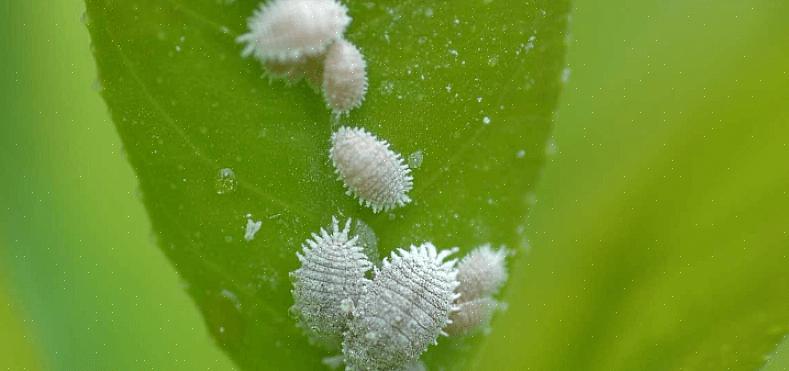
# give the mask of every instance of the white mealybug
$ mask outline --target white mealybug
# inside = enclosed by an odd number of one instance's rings
[[[452,322],[443,329],[451,336],[462,336],[470,334],[487,327],[490,322],[494,312],[498,307],[498,303],[493,299],[489,297],[485,297],[476,299],[458,304],[459,309],[451,314],[450,318]]]
[[[460,301],[464,302],[489,296],[495,294],[507,278],[507,272],[505,264],[506,253],[506,249],[493,250],[490,245],[483,245],[469,252],[458,264],[458,280],[460,284],[458,288],[458,293],[460,293]]]
[[[272,60],[282,62],[299,60],[304,57],[313,56],[323,53],[330,44],[341,37],[351,20],[347,13],[347,8],[335,0],[274,0],[260,6],[248,20],[249,32],[238,37],[237,42],[246,44],[242,56],[248,56],[253,55],[262,62]]]
[[[413,186],[413,180],[410,170],[403,160],[401,155],[390,150],[388,142],[380,140],[373,135],[360,128],[342,127],[332,135],[331,142],[330,157],[337,173],[346,186],[349,195],[355,195],[361,204],[372,208],[373,212],[386,211],[406,204],[412,200],[407,194]]]
[[[434,344],[449,320],[450,312],[456,309],[453,303],[458,296],[454,291],[457,286],[455,260],[445,261],[446,257],[455,252],[455,248],[438,252],[432,244],[426,243],[417,247],[412,245],[409,250],[399,249],[384,260],[382,268],[376,271],[375,277],[355,308],[343,341],[343,352],[347,366],[354,370],[385,370],[398,368],[418,359],[430,344]]]
[[[329,47],[324,62],[322,90],[327,104],[335,114],[343,114],[361,105],[367,90],[366,61],[356,46],[344,39],[339,39]]]
[[[369,282],[365,275],[373,266],[357,243],[357,237],[349,238],[350,220],[346,221],[345,227],[341,231],[334,217],[332,221],[331,234],[322,228],[319,234],[315,234],[302,245],[303,252],[297,255],[301,264],[300,268],[292,272],[294,305],[292,310],[299,320],[300,324],[315,341],[328,347],[338,347],[348,319],[359,297],[364,293]]]
[[[460,295],[457,303],[459,310],[450,315],[452,323],[444,329],[449,334],[453,336],[459,336],[471,334],[488,326],[493,315],[499,305],[492,297],[500,288],[507,279],[507,273],[505,264],[506,252],[503,248],[495,251],[488,245],[484,245],[473,250],[464,257],[458,265],[458,278],[459,284],[457,291]]]

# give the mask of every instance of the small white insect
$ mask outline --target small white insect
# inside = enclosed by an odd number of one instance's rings
[[[252,55],[263,62],[271,60],[283,62],[298,60],[306,56],[313,56],[323,53],[330,44],[341,37],[351,20],[347,13],[347,8],[335,0],[274,0],[260,6],[248,20],[249,32],[238,37],[237,42],[246,44],[242,53],[243,57]]]
[[[329,47],[324,63],[322,88],[326,102],[335,114],[343,114],[361,105],[367,91],[366,63],[362,54],[356,46],[344,39],[339,39]]]
[[[463,336],[471,334],[479,330],[485,329],[489,324],[494,313],[498,306],[498,303],[490,297],[485,297],[481,298],[458,304],[459,310],[450,315],[451,323],[443,329],[451,336]]]
[[[359,297],[365,292],[369,282],[365,275],[372,268],[372,264],[367,258],[358,244],[355,236],[349,239],[350,219],[346,222],[344,229],[340,230],[336,219],[332,218],[331,234],[322,228],[319,235],[315,234],[302,245],[303,253],[297,255],[302,267],[290,273],[294,286],[292,293],[295,302],[291,310],[298,317],[300,324],[315,341],[330,348],[338,346],[348,319]]]
[[[390,150],[388,142],[379,139],[361,128],[354,128],[342,127],[332,135],[331,142],[330,156],[340,180],[344,182],[349,195],[357,197],[362,205],[372,208],[373,212],[385,211],[408,204],[411,200],[407,193],[412,189],[413,183],[411,171],[404,162],[401,155]]]
[[[458,277],[459,284],[457,291],[460,296],[456,303],[460,307],[458,311],[452,313],[450,317],[452,323],[445,328],[446,332],[453,336],[464,336],[486,328],[499,305],[492,297],[500,288],[507,279],[507,273],[505,264],[506,252],[503,248],[495,251],[487,244],[473,250],[464,257],[458,265]]]
[[[462,259],[458,265],[458,280],[460,283],[458,290],[461,302],[466,302],[486,297],[495,294],[507,279],[507,272],[505,264],[506,253],[505,249],[493,250],[490,245],[483,245],[471,251]]]
[[[458,296],[454,291],[457,286],[455,260],[445,261],[456,249],[445,250],[438,252],[432,244],[426,243],[417,247],[412,245],[409,250],[399,249],[392,253],[389,259],[385,259],[382,268],[378,270],[366,293],[362,295],[350,321],[343,343],[343,354],[350,370],[386,370],[399,368],[419,358],[429,345],[435,343],[442,330],[449,322],[449,314],[456,309],[453,303]]]

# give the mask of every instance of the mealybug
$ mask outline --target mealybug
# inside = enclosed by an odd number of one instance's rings
[[[319,234],[313,234],[302,247],[303,253],[297,255],[301,264],[300,268],[291,273],[294,287],[292,293],[295,302],[292,310],[299,320],[300,324],[315,341],[330,347],[338,345],[350,314],[359,298],[365,291],[369,281],[365,278],[366,273],[372,268],[372,264],[367,258],[357,243],[357,237],[349,238],[350,220],[347,221],[344,228],[340,230],[337,221],[333,217],[331,233],[322,228]]]
[[[458,295],[453,291],[457,286],[455,260],[445,261],[446,257],[453,253],[455,249],[438,252],[432,244],[426,243],[417,247],[412,245],[409,250],[399,249],[383,262],[382,268],[376,271],[375,277],[355,308],[343,341],[343,352],[348,368],[356,370],[374,370],[395,369],[419,358],[429,345],[435,343],[442,330],[449,322],[450,312],[456,309],[453,303]]]
[[[380,139],[360,128],[341,127],[338,131],[333,134],[331,140],[330,158],[340,179],[344,182],[349,195],[355,195],[361,204],[372,208],[373,212],[386,211],[406,204],[411,201],[407,193],[411,190],[413,183],[410,169],[405,164],[400,154],[396,153],[389,149],[389,143]]]
[[[450,317],[451,323],[443,329],[451,336],[462,336],[470,334],[487,327],[498,304],[495,300],[489,297],[481,298],[458,304],[458,311],[452,313]]]
[[[456,303],[459,309],[451,314],[450,318],[452,323],[444,329],[449,334],[455,336],[468,335],[486,327],[490,321],[499,304],[492,297],[507,279],[507,273],[505,264],[506,252],[503,248],[495,251],[488,245],[484,245],[473,250],[464,257],[458,265],[458,277],[459,284],[457,290],[460,296]]]
[[[274,0],[261,6],[248,20],[249,32],[238,37],[237,41],[246,45],[241,55],[246,56],[253,55],[262,62],[272,60],[282,62],[299,60],[304,57],[313,56],[323,53],[330,44],[341,37],[351,20],[347,13],[347,8],[335,0]]]
[[[367,91],[366,63],[361,53],[357,47],[344,39],[339,39],[329,47],[324,62],[322,90],[327,104],[335,114],[346,113],[352,109],[360,106]]]
[[[460,294],[460,301],[463,302],[474,300],[495,294],[507,278],[507,272],[505,264],[506,251],[502,249],[495,251],[488,245],[484,245],[475,249],[466,255],[458,264],[458,280],[460,283],[458,290]]]

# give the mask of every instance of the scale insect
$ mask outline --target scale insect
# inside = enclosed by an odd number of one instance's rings
[[[499,303],[490,297],[484,297],[482,298],[460,303],[457,311],[452,313],[450,317],[451,323],[443,329],[451,336],[465,336],[486,328],[490,322],[494,313],[498,309]]]
[[[341,127],[332,136],[331,140],[330,157],[339,179],[344,182],[348,194],[357,197],[361,204],[370,208],[376,213],[382,210],[387,211],[404,205],[412,201],[407,193],[413,188],[413,180],[410,170],[403,160],[402,156],[389,148],[389,143],[374,136],[363,129],[357,128]]]
[[[460,294],[457,301],[458,311],[452,313],[450,317],[452,324],[446,327],[445,331],[452,336],[462,336],[474,333],[487,327],[494,313],[501,305],[491,297],[496,294],[507,279],[507,272],[505,264],[506,252],[504,248],[494,251],[488,243],[471,251],[458,263],[458,277],[459,285],[456,291]]]
[[[327,52],[324,63],[322,88],[325,100],[330,109],[337,115],[346,113],[362,104],[368,88],[366,69],[366,63],[362,54],[355,45],[344,39],[339,39],[330,46]]]
[[[335,0],[274,0],[260,6],[248,20],[249,32],[240,36],[235,41],[245,44],[242,55],[255,57],[262,62],[270,61],[285,62],[297,61],[305,57],[314,56],[324,53],[329,46],[341,37],[351,20],[346,7]]]
[[[457,308],[453,303],[459,295],[453,291],[457,286],[455,260],[445,261],[456,249],[438,251],[430,242],[421,245],[395,251],[383,263],[353,312],[343,343],[343,352],[346,364],[353,370],[372,370],[395,369],[417,360],[430,344],[435,344],[439,335],[444,334],[442,330],[449,322],[449,314]]]
[[[296,254],[302,266],[291,273],[293,284],[292,292],[294,304],[291,310],[312,340],[329,348],[338,346],[342,338],[342,334],[353,309],[360,296],[364,293],[369,282],[365,275],[373,266],[363,251],[356,236],[349,237],[351,219],[346,222],[341,230],[336,219],[332,217],[332,225],[329,233],[323,227],[318,234],[313,233],[311,238],[302,245],[302,252]]]
[[[458,291],[461,295],[460,300],[465,302],[481,298],[495,294],[507,279],[507,272],[505,264],[506,252],[504,248],[494,251],[488,243],[473,250],[463,257],[458,265],[458,279],[460,283]]]

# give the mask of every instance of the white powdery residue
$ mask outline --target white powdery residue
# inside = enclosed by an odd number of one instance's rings
[[[421,149],[410,154],[408,158],[408,164],[410,167],[415,169],[420,167],[423,161],[423,151],[422,153]]]
[[[527,41],[527,43],[524,48],[525,48],[526,53],[527,52],[534,48],[536,39],[536,35],[531,35]]]
[[[254,239],[257,232],[261,229],[262,221],[255,221],[252,219],[250,214],[247,214],[247,221],[245,229],[244,239],[247,241],[250,241]]]
[[[491,121],[490,117],[486,116],[482,119],[483,124],[488,125],[492,122]]]
[[[561,80],[563,83],[567,83],[569,80],[571,75],[571,71],[570,67],[565,67],[562,72],[561,79]]]
[[[237,310],[241,311],[241,303],[237,295],[231,291],[227,289],[222,289],[220,293],[223,297],[229,300]]]

